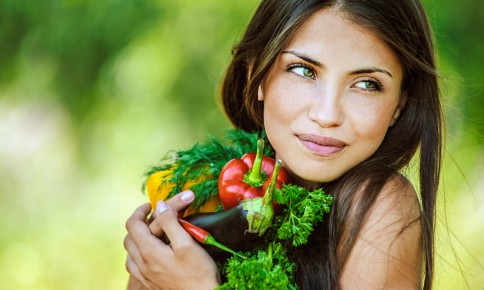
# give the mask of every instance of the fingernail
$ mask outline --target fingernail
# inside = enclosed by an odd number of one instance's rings
[[[190,203],[194,198],[194,193],[192,191],[188,190],[187,190],[181,193],[181,200],[186,203]]]
[[[168,209],[168,207],[166,203],[163,201],[161,200],[157,202],[156,210],[157,214],[161,214],[162,213]]]

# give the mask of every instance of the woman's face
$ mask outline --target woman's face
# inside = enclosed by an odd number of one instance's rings
[[[269,139],[276,152],[276,156],[293,173],[300,184],[308,186],[315,183],[332,181],[372,155],[380,145],[388,129],[396,121],[405,101],[400,92],[402,77],[402,66],[393,51],[372,32],[347,20],[338,12],[331,10],[323,10],[312,15],[304,25],[300,28],[284,51],[279,55],[259,89],[259,100],[264,102],[264,124]]]

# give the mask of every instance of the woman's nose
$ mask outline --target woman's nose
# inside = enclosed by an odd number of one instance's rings
[[[344,92],[335,87],[328,87],[319,90],[319,93],[315,96],[313,104],[310,106],[308,114],[311,121],[318,123],[322,127],[327,128],[341,125],[342,120],[343,116],[342,112],[343,96]]]

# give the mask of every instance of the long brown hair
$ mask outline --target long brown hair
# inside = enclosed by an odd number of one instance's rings
[[[265,76],[280,53],[287,45],[299,27],[316,11],[330,7],[341,12],[352,21],[376,33],[398,56],[404,69],[402,89],[407,95],[406,105],[397,123],[389,129],[381,146],[371,157],[331,183],[325,185],[325,190],[334,195],[335,199],[331,213],[324,223],[317,228],[308,245],[297,250],[293,256],[298,266],[296,276],[300,289],[337,289],[340,273],[354,244],[354,238],[358,235],[366,216],[386,182],[410,162],[415,153],[419,150],[419,189],[421,204],[422,243],[425,261],[423,289],[431,289],[433,280],[435,207],[440,171],[442,144],[442,117],[432,36],[425,11],[419,0],[402,0],[398,1],[378,0],[264,0],[258,7],[241,41],[233,48],[233,57],[225,76],[222,89],[222,100],[226,114],[235,126],[250,131],[263,130],[263,102],[257,101],[257,91]],[[356,197],[355,193],[362,188],[364,183],[364,199]]]

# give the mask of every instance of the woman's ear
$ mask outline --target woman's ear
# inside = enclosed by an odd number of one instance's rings
[[[263,91],[262,87],[262,83],[260,86],[259,84],[258,91],[258,101],[263,101],[264,99]]]
[[[400,99],[399,103],[396,108],[392,118],[390,122],[389,127],[391,127],[395,124],[404,108],[407,100],[407,92],[402,92],[400,96]]]

